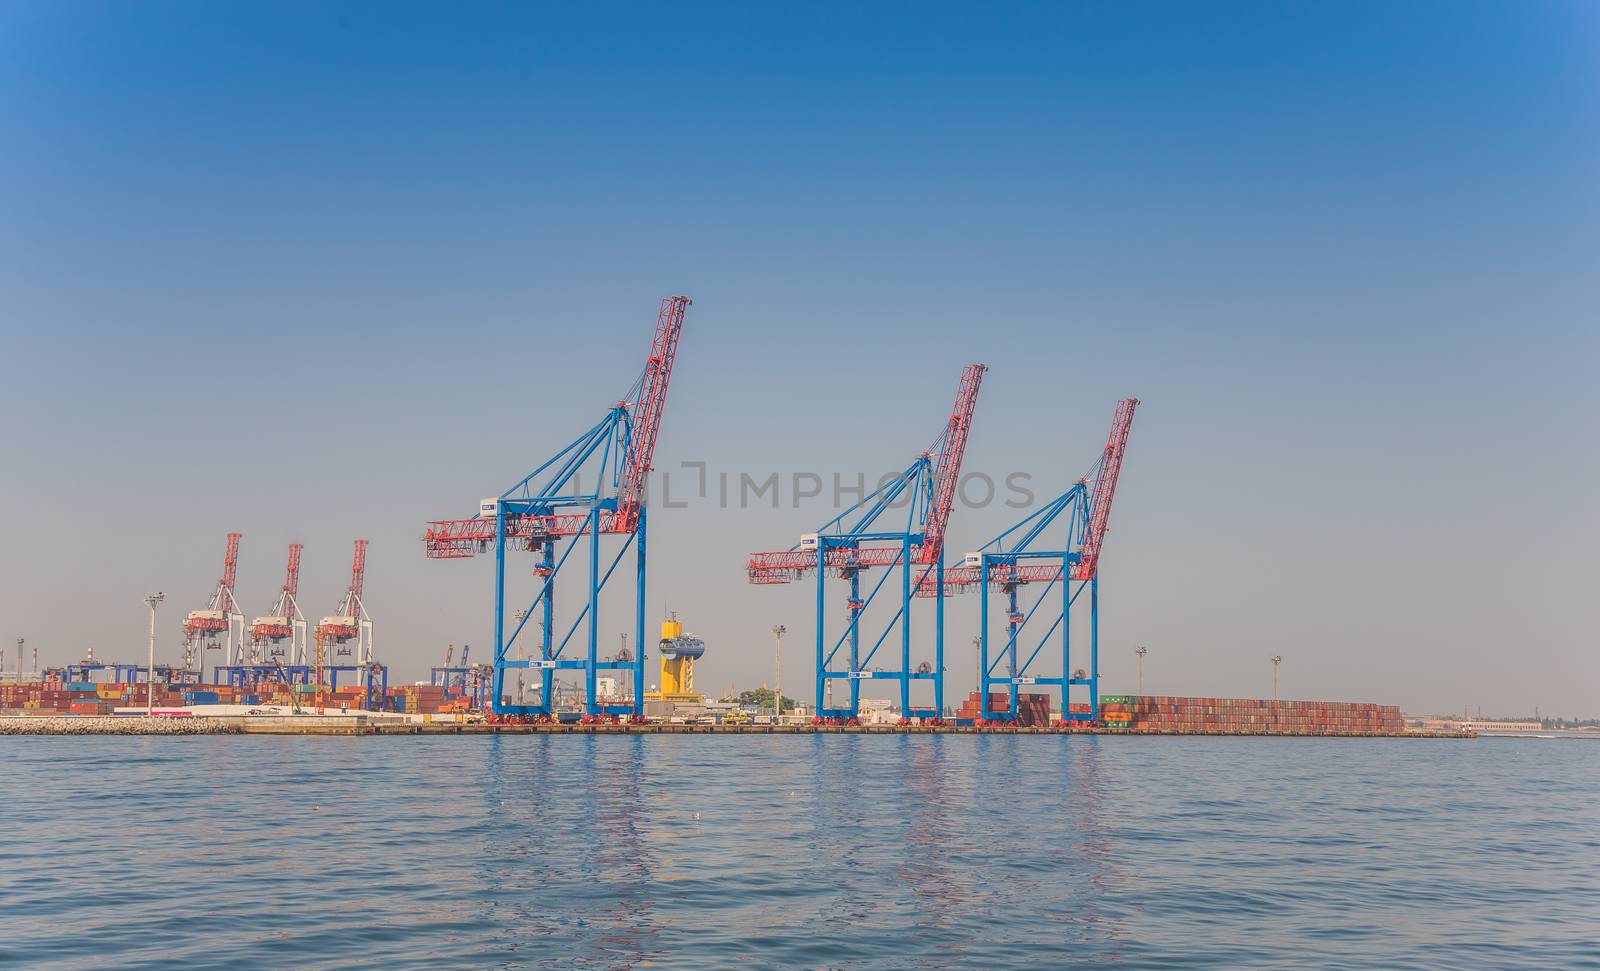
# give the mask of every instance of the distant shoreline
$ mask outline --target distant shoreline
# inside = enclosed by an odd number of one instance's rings
[[[1100,727],[936,726],[699,725],[656,723],[633,725],[589,724],[493,725],[480,722],[369,722],[362,718],[309,716],[229,718],[113,716],[0,717],[0,736],[124,735],[129,736],[185,735],[525,735],[536,734],[641,735],[802,735],[825,734],[879,735],[971,735],[976,734],[1276,738],[1381,738],[1470,739],[1478,736],[1468,733],[1388,732],[1299,732],[1137,729]]]

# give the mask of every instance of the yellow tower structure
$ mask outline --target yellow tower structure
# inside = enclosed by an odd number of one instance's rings
[[[703,702],[703,696],[694,691],[694,662],[704,654],[705,644],[702,639],[692,634],[685,635],[682,624],[675,615],[662,622],[661,637],[658,648],[660,656],[660,677],[658,690],[647,693],[646,697],[651,700],[698,704]]]

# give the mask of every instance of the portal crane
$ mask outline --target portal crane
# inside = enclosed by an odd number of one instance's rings
[[[598,626],[601,593],[631,545],[636,553],[635,642],[644,645],[647,517],[646,488],[689,298],[675,295],[662,300],[652,344],[642,372],[630,392],[589,429],[499,496],[481,500],[475,518],[430,522],[423,539],[429,558],[460,558],[494,550],[496,565],[491,711],[493,719],[554,718],[554,679],[557,669],[581,669],[586,682],[587,720],[608,720],[623,716],[642,718],[643,650],[630,662],[599,659]],[[557,642],[553,599],[557,575],[576,549],[587,547],[587,604]],[[505,555],[508,548],[536,553],[537,593],[507,633],[505,595]],[[631,703],[600,704],[596,690],[598,671],[633,668],[635,689]],[[510,704],[505,694],[505,671],[512,669],[538,668],[542,687],[537,704]],[[536,611],[541,619],[537,658],[511,658],[510,649]],[[563,657],[566,647],[586,620],[586,657]],[[609,565],[601,561],[601,535],[625,537]],[[583,491],[582,482],[595,483],[591,491]]]
[[[316,627],[317,638],[325,653],[331,646],[332,656],[314,664],[320,678],[336,679],[340,671],[353,672],[364,682],[369,707],[376,698],[380,705],[387,682],[386,668],[374,659],[373,623],[363,601],[366,553],[369,540],[357,538],[354,542],[350,580],[334,614],[322,617]]]
[[[943,713],[943,596],[937,596],[934,662],[913,668],[911,660],[910,611],[912,592],[928,582],[936,593],[944,589],[943,547],[976,402],[987,365],[971,364],[963,368],[951,414],[935,442],[899,474],[785,551],[751,553],[747,566],[749,582],[760,585],[786,583],[814,573],[816,577],[816,718],[824,722],[850,722],[858,719],[861,680],[886,679],[898,681],[902,717],[938,720]],[[861,616],[896,572],[900,575],[899,607],[865,655],[861,653]],[[849,581],[846,628],[829,647],[825,582],[829,575]],[[892,672],[871,668],[872,659],[898,625],[900,636],[900,667]],[[913,709],[910,697],[911,681],[933,681],[934,707]],[[848,680],[849,707],[833,709],[827,702],[827,686],[832,679]],[[885,512],[904,502],[908,511],[903,530],[878,525]],[[868,570],[882,567],[885,571],[863,599],[861,578]],[[848,642],[846,669],[834,670],[833,661]]]
[[[291,663],[301,663],[306,645],[307,623],[297,604],[296,596],[301,554],[303,544],[289,544],[285,580],[268,615],[255,617],[249,630],[253,654],[258,660],[267,655],[278,662],[285,656],[282,641],[289,639]]]
[[[1020,685],[1057,685],[1061,688],[1063,720],[1099,720],[1098,671],[1098,566],[1137,400],[1129,397],[1118,403],[1107,443],[1092,468],[1069,489],[963,558],[962,565],[946,568],[944,592],[958,592],[975,587],[981,590],[978,689],[985,720],[1010,723],[1017,720]],[[1087,588],[1090,597],[1088,669],[1072,667],[1071,636],[1072,607]],[[997,658],[991,654],[991,590],[1005,596],[1005,642]],[[1029,672],[1045,646],[1058,635],[1063,663],[1060,676],[1037,676]],[[1026,658],[1019,663],[1019,639],[1036,614],[1048,627]],[[1002,713],[989,709],[989,687],[1003,685],[1008,695],[1008,709]],[[1074,712],[1069,696],[1072,686],[1087,687],[1088,711]],[[1041,536],[1057,522],[1066,526],[1060,544],[1041,544]],[[1018,597],[1030,584],[1042,584],[1044,589],[1025,610]],[[918,596],[940,596],[940,592],[925,584]],[[1058,605],[1044,606],[1054,591],[1059,591]],[[1006,662],[1006,673],[994,674],[1002,659]]]
[[[350,582],[334,614],[322,617],[316,629],[326,644],[333,644],[335,657],[355,657],[354,663],[359,666],[370,666],[373,662],[373,623],[364,605],[363,599],[365,563],[368,539],[357,539],[354,543]],[[349,644],[353,640],[357,643],[354,652]]]
[[[470,696],[474,707],[480,707],[486,686],[485,665],[471,665],[470,660],[470,644],[464,644],[461,651],[459,664],[453,664],[455,650],[453,643],[447,645],[442,666],[430,668],[430,683],[445,689],[447,694],[454,692],[461,696]]]
[[[245,619],[237,606],[234,593],[239,544],[242,533],[228,533],[222,575],[205,608],[189,612],[184,623],[186,657],[196,657],[202,670],[205,663],[201,651],[222,649],[227,663],[231,665],[241,663],[246,650]],[[225,644],[217,644],[219,636],[225,637]],[[234,637],[236,628],[238,633],[237,642]]]

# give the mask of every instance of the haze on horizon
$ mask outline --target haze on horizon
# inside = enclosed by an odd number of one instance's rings
[[[300,602],[314,623],[341,595],[353,537],[370,538],[368,593],[380,657],[412,681],[453,642],[486,660],[490,633],[489,563],[426,561],[419,536],[427,519],[466,516],[590,425],[635,379],[662,295],[693,296],[656,465],[682,487],[702,461],[710,474],[878,476],[904,466],[939,431],[963,363],[989,364],[966,468],[999,481],[1021,472],[1042,499],[1066,488],[1095,458],[1119,396],[1141,398],[1101,570],[1104,690],[1134,690],[1134,647],[1147,644],[1146,692],[1265,697],[1280,653],[1283,697],[1396,702],[1408,710],[1597,716],[1600,357],[1600,7],[1575,3],[1069,4],[784,7],[483,5],[470,14],[402,5],[6,4],[0,14],[0,441],[8,535],[0,565],[0,645],[22,636],[53,666],[82,655],[144,658],[145,594],[162,589],[161,656],[177,661],[180,620],[215,584],[226,531],[244,533],[238,593],[247,616],[266,611],[280,580],[286,543],[305,543]],[[809,699],[811,587],[750,588],[742,570],[749,550],[783,548],[832,515],[828,501],[664,504],[658,474],[651,537],[651,612],[672,609],[709,642],[700,688],[771,683],[771,624],[786,623],[785,693]],[[976,595],[951,601],[949,701],[969,689]],[[954,513],[949,554],[976,547],[1019,515],[999,502]],[[601,642],[613,646],[632,614],[619,602]]]

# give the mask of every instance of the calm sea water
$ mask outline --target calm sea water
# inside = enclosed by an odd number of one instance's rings
[[[1589,741],[1296,740],[971,736],[631,737],[568,736],[477,738],[0,738],[0,968],[492,968],[1038,968],[1048,966],[1406,968],[1600,967],[1600,743]]]

